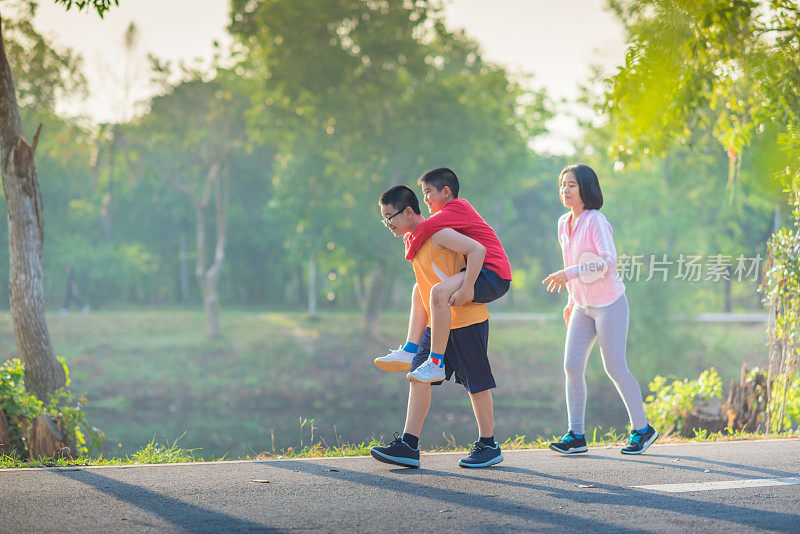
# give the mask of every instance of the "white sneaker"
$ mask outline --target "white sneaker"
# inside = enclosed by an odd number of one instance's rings
[[[429,358],[416,369],[406,375],[409,380],[422,383],[430,383],[445,380],[445,368],[437,365]]]
[[[376,358],[375,357],[374,364],[380,369],[387,372],[406,372],[410,370],[415,354],[406,351],[401,348],[392,351],[385,356]]]

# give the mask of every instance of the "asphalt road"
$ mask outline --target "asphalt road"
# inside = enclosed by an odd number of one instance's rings
[[[331,532],[515,532],[519,531],[602,532],[800,532],[800,439],[784,440],[668,445],[654,445],[641,457],[622,456],[618,447],[592,449],[585,455],[562,456],[547,450],[506,451],[504,463],[486,469],[468,470],[456,466],[463,453],[422,454],[422,469],[395,468],[367,457],[94,468],[0,470],[0,532],[275,532],[314,531]]]

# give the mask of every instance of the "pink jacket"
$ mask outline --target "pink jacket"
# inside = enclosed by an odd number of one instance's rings
[[[585,210],[579,216],[573,227],[573,233],[569,234],[569,222],[571,211],[564,214],[558,219],[558,238],[562,251],[565,271],[568,279],[566,286],[569,294],[569,302],[581,306],[601,307],[611,304],[625,292],[625,287],[616,269],[617,257],[610,224],[600,210]]]

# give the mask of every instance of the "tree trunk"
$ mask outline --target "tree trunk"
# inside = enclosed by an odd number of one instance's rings
[[[1,407],[0,410],[0,454],[10,454],[16,449],[12,444],[12,436],[10,426]]]
[[[197,247],[197,256],[195,274],[201,287],[206,315],[206,336],[211,337],[218,336],[221,332],[219,310],[219,301],[217,287],[224,259],[227,230],[227,216],[229,201],[229,185],[226,173],[222,173],[222,162],[217,162],[210,167],[206,180],[204,197],[199,199],[190,194],[195,207],[196,219]],[[205,210],[213,194],[215,209],[216,239],[213,262],[210,267],[206,268],[206,223]]]
[[[317,275],[316,260],[313,254],[310,254],[308,260],[308,280],[307,305],[308,317],[315,317],[317,309],[316,280]]]
[[[11,75],[0,32],[0,143],[2,147],[2,178],[7,210],[9,238],[10,277],[9,283],[10,303],[15,334],[21,358],[24,364],[26,389],[39,399],[46,402],[50,393],[65,385],[65,375],[62,367],[55,357],[45,318],[42,258],[43,236],[42,208],[34,157],[39,131],[34,138],[33,147],[22,138],[21,122]]]
[[[184,303],[189,301],[189,285],[188,264],[187,259],[188,255],[187,246],[187,237],[182,229],[179,235],[179,302]]]
[[[727,277],[723,281],[723,292],[723,308],[725,313],[732,313],[732,284],[730,278],[732,275],[730,267],[726,268]]]
[[[27,434],[28,455],[31,460],[42,458],[72,458],[72,453],[68,443],[68,437],[66,431],[59,422],[47,415],[42,414],[33,419]]]
[[[216,337],[221,333],[220,320],[219,300],[215,282],[210,281],[205,277],[201,277],[200,283],[202,292],[206,321],[206,335],[209,337]]]

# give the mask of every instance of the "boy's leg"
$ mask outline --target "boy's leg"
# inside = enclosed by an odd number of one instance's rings
[[[399,432],[394,434],[394,440],[384,446],[374,446],[370,448],[370,454],[377,460],[381,462],[408,467],[420,467],[419,438],[424,420],[429,410],[431,402],[431,384],[411,381],[410,386],[405,427],[402,437]],[[418,366],[427,361],[429,348],[430,333],[427,328],[421,337],[419,351],[412,360],[411,367]]]
[[[460,288],[465,276],[465,272],[460,272],[455,275],[437,284],[432,288],[430,297],[431,319],[431,353],[440,354],[444,354],[445,352],[450,332],[451,322],[450,306],[448,304],[450,298],[456,290]]]
[[[428,317],[417,284],[415,283],[412,290],[411,306],[406,344],[402,347],[398,349],[390,351],[387,355],[380,357],[374,359],[374,364],[380,369],[387,372],[406,372],[410,370],[412,361],[418,349],[423,334],[427,326]]]
[[[407,338],[406,342],[419,345],[422,336],[427,326],[428,316],[417,284],[415,282],[412,292],[411,306]]]
[[[493,399],[491,394],[491,390],[485,390],[476,394],[469,393],[470,399],[477,423],[479,432],[479,437],[484,438],[493,437]]]
[[[504,460],[499,445],[494,441],[493,426],[493,404],[491,390],[487,389],[478,393],[470,393],[470,398],[478,426],[479,432],[479,439],[475,443],[468,456],[459,461],[459,466],[466,468],[480,468],[498,464]]]
[[[404,434],[410,434],[414,436],[419,437],[421,433],[422,426],[429,410],[431,402],[431,385],[412,381],[410,383],[406,421],[404,429]]]

